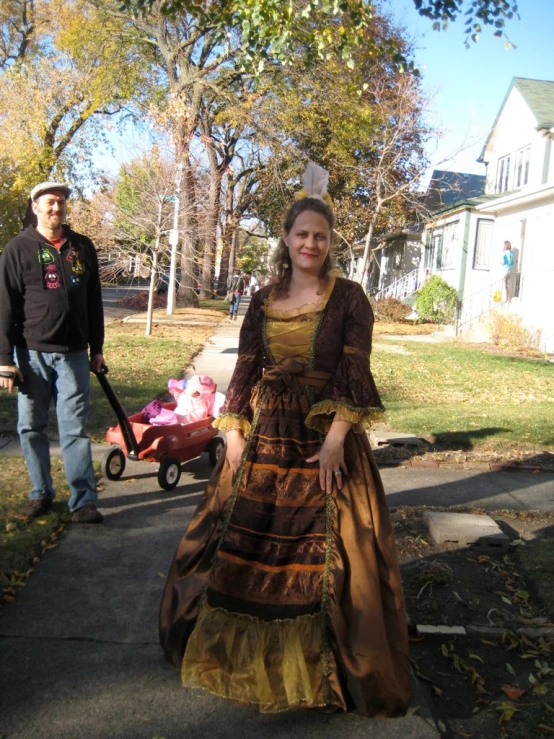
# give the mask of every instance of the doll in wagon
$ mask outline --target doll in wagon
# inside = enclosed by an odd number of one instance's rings
[[[143,420],[153,425],[166,425],[177,424],[184,425],[205,419],[211,416],[216,417],[225,399],[225,395],[216,391],[216,385],[211,377],[204,375],[194,375],[188,379],[169,379],[168,384],[168,391],[176,401],[176,407],[172,410],[163,406],[160,401],[153,401],[143,410],[143,416],[149,416]]]

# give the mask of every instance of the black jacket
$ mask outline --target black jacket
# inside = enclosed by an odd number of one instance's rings
[[[103,309],[96,251],[90,239],[64,226],[65,241],[58,252],[34,227],[30,226],[7,243],[0,259],[0,365],[13,364],[13,346],[48,352],[63,352],[86,349],[90,345],[90,356],[102,352],[104,337]]]

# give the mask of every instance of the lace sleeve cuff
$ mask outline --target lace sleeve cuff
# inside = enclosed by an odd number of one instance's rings
[[[352,430],[356,433],[363,433],[370,427],[371,421],[380,418],[383,412],[381,408],[356,408],[340,403],[326,400],[313,405],[305,421],[306,426],[320,432],[327,432],[329,429],[334,418],[341,420],[352,422]]]
[[[221,413],[212,423],[213,427],[221,431],[240,430],[246,437],[250,430],[251,425],[247,418],[238,414],[228,413]]]

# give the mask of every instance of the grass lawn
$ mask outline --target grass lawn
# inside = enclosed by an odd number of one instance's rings
[[[222,312],[227,313],[229,309],[229,303],[222,298],[214,298],[210,299],[201,299],[199,302],[199,308],[204,309],[216,310]]]
[[[433,443],[444,449],[480,448],[493,450],[550,448],[554,448],[554,365],[546,361],[517,358],[482,351],[470,345],[392,340],[377,336],[372,355],[372,369],[387,412],[385,420],[389,429],[435,438]]]
[[[18,588],[23,586],[35,563],[44,551],[55,547],[69,517],[67,506],[68,492],[61,462],[58,458],[52,460],[52,476],[57,494],[56,501],[51,512],[41,518],[30,521],[20,514],[21,507],[28,501],[29,485],[25,463],[22,457],[3,457],[0,467],[0,603],[13,601]]]

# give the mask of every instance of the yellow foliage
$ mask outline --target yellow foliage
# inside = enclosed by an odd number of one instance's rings
[[[493,344],[515,351],[527,352],[540,350],[542,335],[541,330],[524,326],[520,316],[495,311],[491,314],[490,321],[491,337]]]

